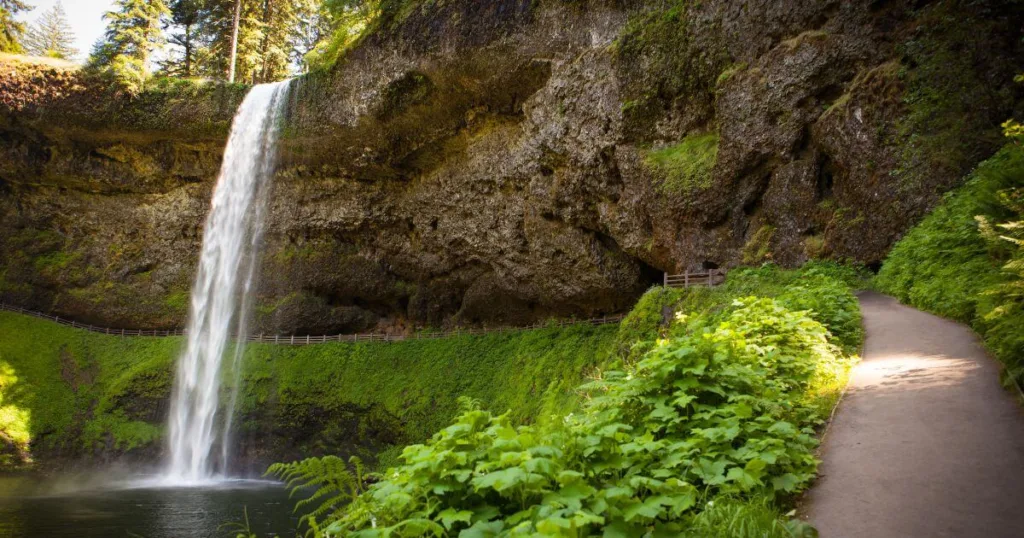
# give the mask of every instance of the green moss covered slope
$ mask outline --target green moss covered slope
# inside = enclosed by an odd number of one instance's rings
[[[588,370],[608,359],[616,334],[615,327],[573,326],[512,333],[390,343],[335,343],[301,347],[250,345],[245,352],[237,425],[246,459],[256,468],[268,461],[300,455],[342,452],[371,456],[391,445],[423,440],[455,414],[458,396],[473,397],[493,408],[512,409],[520,422],[541,421],[573,403],[572,391]],[[122,338],[96,334],[25,316],[0,311],[0,431],[4,436],[4,466],[20,466],[34,458],[43,463],[75,459],[101,460],[124,456],[149,461],[158,457],[173,376],[173,363],[181,344],[180,338]]]

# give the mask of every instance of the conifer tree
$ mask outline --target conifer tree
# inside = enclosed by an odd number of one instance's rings
[[[31,26],[25,34],[24,45],[28,53],[38,56],[45,56],[69,60],[78,54],[78,50],[73,47],[74,39],[74,34],[68,22],[66,13],[61,2],[58,1],[52,8],[44,13],[36,23]]]
[[[90,60],[90,65],[110,72],[121,87],[131,93],[139,93],[148,75],[147,63],[151,54],[163,41],[161,17],[171,14],[163,0],[117,0],[113,11],[107,12],[104,16],[108,23],[104,38],[95,47]]]
[[[261,23],[262,31],[262,39],[259,52],[259,64],[253,76],[255,82],[268,82],[286,78],[291,73],[291,65],[290,60],[292,56],[293,40],[299,20],[298,16],[300,9],[301,0],[264,0],[264,10]]]
[[[180,48],[180,52],[166,61],[161,66],[164,72],[171,76],[192,77],[198,75],[197,57],[201,54],[203,46],[200,31],[200,26],[206,14],[203,0],[172,0],[169,5],[170,13],[170,26],[176,30],[168,35],[168,42]]]
[[[0,0],[0,52],[16,53],[20,53],[24,50],[21,42],[25,29],[25,25],[17,21],[14,17],[19,13],[31,9],[23,0]]]
[[[208,0],[207,5],[208,11],[202,25],[203,34],[210,47],[209,59],[203,70],[212,76],[217,76],[230,81],[234,80],[251,82],[259,59],[259,52],[263,37],[262,28],[262,0]],[[234,24],[236,12],[238,16],[238,25]]]

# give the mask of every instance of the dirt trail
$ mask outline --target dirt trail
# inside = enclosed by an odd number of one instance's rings
[[[986,354],[973,332],[964,326],[899,304],[893,299],[870,291],[859,296],[867,335],[863,360],[853,371],[848,391],[822,446],[821,476],[806,498],[802,512],[824,538],[1024,537],[1024,414],[1010,393],[998,384],[998,364]]]

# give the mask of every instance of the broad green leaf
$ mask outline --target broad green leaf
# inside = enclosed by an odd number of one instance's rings
[[[447,530],[451,530],[453,524],[457,522],[470,523],[473,513],[467,510],[457,510],[454,508],[450,507],[437,514],[436,519],[439,519]]]
[[[470,527],[461,531],[458,538],[495,538],[501,533],[504,528],[504,523],[501,521],[494,521],[490,522],[478,521]]]
[[[794,492],[800,481],[793,473],[786,473],[784,475],[772,478],[772,484],[775,490],[780,490],[788,492]]]

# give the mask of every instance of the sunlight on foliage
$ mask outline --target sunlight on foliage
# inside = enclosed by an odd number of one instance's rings
[[[295,511],[309,510],[299,520],[308,526],[310,536],[323,532],[317,523],[335,510],[339,509],[358,498],[364,491],[364,482],[370,478],[379,479],[378,475],[367,473],[359,457],[350,457],[351,468],[340,458],[333,456],[326,456],[322,458],[308,458],[299,462],[275,464],[269,467],[265,475],[275,477],[285,482],[293,496],[297,495],[303,496],[295,505]]]
[[[366,2],[354,8],[339,10],[335,16],[335,28],[330,37],[318,43],[303,59],[306,68],[311,71],[329,69],[366,34],[371,22],[379,16],[379,10],[373,2]]]
[[[827,299],[814,297],[820,287],[834,286],[841,298],[834,310],[856,310],[856,302],[845,283],[823,264],[817,274],[813,265],[795,277],[771,267],[749,271],[742,280],[791,278],[803,284],[783,286],[780,299],[738,296],[718,309],[701,307],[689,315],[684,311],[634,362],[622,362],[600,371],[579,389],[585,401],[579,410],[545,426],[519,426],[510,417],[467,406],[453,424],[439,431],[426,444],[407,446],[396,464],[359,496],[351,485],[352,473],[336,458],[322,461],[322,471],[312,459],[274,469],[294,469],[290,485],[318,488],[317,499],[327,499],[309,521],[314,536],[681,536],[814,536],[813,530],[779,515],[778,501],[805,489],[816,473],[816,431],[831,409],[819,404],[824,392],[840,390],[851,362],[837,338],[807,310],[786,308],[784,301],[803,309],[823,306]],[[849,325],[860,316],[825,312],[840,332],[850,331],[850,344],[861,334]],[[652,302],[671,305],[671,295]],[[732,284],[731,294],[743,289],[744,284]]]
[[[31,417],[30,410],[18,405],[10,396],[16,391],[19,378],[13,367],[0,356],[0,467],[14,467],[31,463],[29,448],[31,437],[30,429]]]

